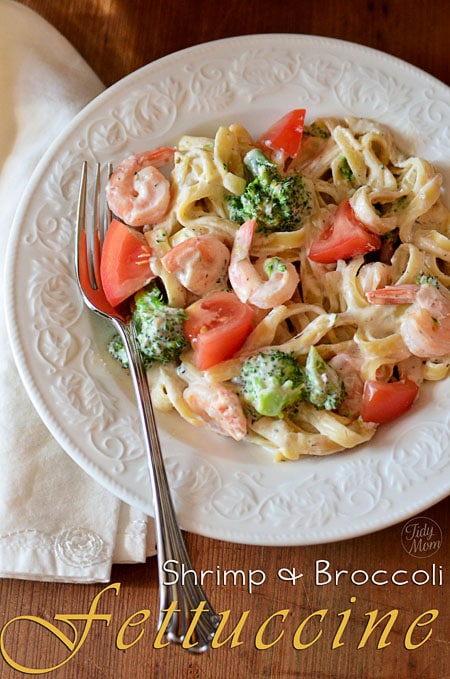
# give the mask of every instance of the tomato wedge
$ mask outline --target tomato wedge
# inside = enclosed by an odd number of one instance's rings
[[[288,113],[270,127],[260,138],[258,144],[271,150],[279,151],[283,152],[286,157],[294,158],[298,153],[301,143],[304,127],[304,122],[306,113],[306,109],[294,109]]]
[[[364,225],[356,216],[348,198],[337,207],[331,227],[324,232],[311,246],[308,256],[310,260],[320,263],[327,264],[365,254],[372,251],[380,249],[382,242],[380,236],[367,230]]]
[[[412,405],[418,393],[419,387],[414,381],[407,379],[395,382],[384,382],[376,380],[367,380],[364,385],[361,415],[363,422],[383,423],[394,419],[406,412]]]
[[[78,270],[81,286],[85,294],[93,305],[107,314],[118,315],[122,315],[113,308],[106,298],[104,292],[100,287],[97,289],[92,289],[89,274],[87,260],[87,243],[86,232],[83,230],[80,235],[80,240],[79,244],[80,250],[79,266]],[[99,251],[98,242],[94,242],[94,266],[95,276],[98,281],[98,257]]]
[[[155,277],[150,267],[150,259],[151,251],[144,237],[138,232],[131,229],[117,219],[113,219],[106,233],[103,245],[100,267],[100,273],[105,296],[110,304],[115,307],[147,284],[147,283]]]
[[[253,311],[249,306],[241,302],[233,292],[217,291],[195,302],[186,309],[188,318],[185,322],[184,329],[185,335],[190,342],[194,352],[194,360],[199,370],[205,370],[219,363],[232,357],[242,346],[252,327]]]

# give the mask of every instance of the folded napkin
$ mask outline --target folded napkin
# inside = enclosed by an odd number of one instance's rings
[[[20,381],[8,342],[3,305],[0,314],[0,514],[0,577],[69,582],[104,582],[109,580],[112,562],[143,562],[154,550],[153,521],[139,511],[126,505],[94,481],[69,458],[50,435],[34,410]],[[0,275],[4,276],[4,256],[15,209],[34,168],[49,144],[79,110],[103,89],[102,84],[69,43],[51,26],[34,12],[10,0],[0,0],[0,202],[2,209],[0,228]]]

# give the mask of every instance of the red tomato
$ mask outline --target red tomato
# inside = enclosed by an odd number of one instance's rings
[[[86,257],[87,247],[86,236],[86,232],[83,230],[80,235],[80,250],[81,256],[79,260],[79,274],[81,285],[86,295],[93,305],[108,314],[118,315],[117,310],[110,305],[105,296],[104,291],[100,288],[96,289],[92,289],[90,279]],[[98,281],[98,243],[94,243],[94,264],[95,276]]]
[[[405,379],[397,382],[385,382],[374,380],[366,380],[364,387],[361,414],[362,420],[366,422],[383,423],[394,419],[401,415],[409,409],[413,403],[417,395],[419,388],[417,384],[409,379]]]
[[[296,109],[289,112],[268,129],[261,137],[259,141],[260,145],[271,150],[280,151],[284,153],[286,157],[295,157],[299,150],[303,133],[306,109]]]
[[[107,231],[103,244],[100,267],[101,280],[106,298],[111,305],[115,307],[147,284],[154,276],[151,270],[149,260],[151,251],[144,237],[138,232],[131,229],[118,220],[113,219]]]
[[[324,232],[311,246],[308,256],[313,261],[324,264],[333,263],[340,259],[344,260],[376,250],[381,247],[381,237],[367,230],[364,225],[356,216],[348,199],[346,199],[337,207],[331,227]]]
[[[242,346],[252,327],[253,312],[250,307],[240,301],[234,293],[218,291],[212,293],[206,297],[199,300],[186,309],[188,318],[185,322],[184,331],[194,350],[194,359],[197,366],[200,370],[205,370],[219,363],[232,357]]]

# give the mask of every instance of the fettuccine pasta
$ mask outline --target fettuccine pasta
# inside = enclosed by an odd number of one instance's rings
[[[149,371],[155,408],[165,411],[174,410],[192,426],[207,426],[222,434],[249,441],[272,451],[276,459],[294,460],[305,455],[328,455],[363,444],[372,438],[379,424],[409,409],[423,380],[443,380],[448,374],[450,355],[450,218],[442,199],[442,178],[427,160],[401,152],[389,130],[372,120],[323,118],[305,126],[297,152],[293,155],[255,139],[240,124],[219,127],[214,137],[183,136],[176,145],[169,181],[170,202],[163,218],[142,228],[150,251],[153,276],[169,305],[185,309],[188,316],[203,307],[198,303],[224,293],[233,294],[252,314],[247,330],[229,355],[206,364],[195,353],[203,331],[209,331],[208,318],[176,361],[153,364]],[[269,406],[259,407],[244,379],[253,378],[256,362],[248,361],[258,355],[294,358],[306,382],[294,400],[275,413]],[[268,179],[278,178],[271,188],[279,194],[281,203],[254,214],[245,199]],[[296,206],[287,205],[285,186],[294,191]],[[279,227],[276,210],[291,210]],[[295,177],[295,186],[277,181]],[[274,387],[284,393],[285,384]],[[226,325],[227,318],[215,322]]]

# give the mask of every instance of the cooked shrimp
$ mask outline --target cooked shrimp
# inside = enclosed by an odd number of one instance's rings
[[[161,261],[167,272],[174,274],[182,285],[196,295],[202,295],[221,285],[225,284],[230,255],[229,249],[223,242],[214,236],[206,235],[202,236],[189,238],[179,243],[162,257]]]
[[[158,223],[164,217],[170,202],[170,183],[157,168],[169,163],[173,159],[174,150],[166,147],[162,147],[155,150],[142,152],[127,158],[120,163],[111,175],[107,184],[106,191],[107,202],[113,213],[127,224],[135,227]]]
[[[400,331],[405,344],[413,355],[421,357],[439,357],[450,353],[450,292],[436,281],[419,284],[408,284],[388,286],[384,288],[367,293],[368,301],[374,304],[411,304],[402,319]]]
[[[183,392],[183,398],[195,414],[208,426],[217,433],[231,437],[238,441],[244,438],[247,432],[247,421],[238,397],[233,391],[221,384],[209,382],[200,379],[191,383]]]
[[[242,302],[249,302],[257,307],[264,309],[274,308],[291,298],[299,282],[299,276],[296,269],[292,263],[278,257],[259,258],[253,265],[250,258],[250,250],[256,226],[256,220],[250,220],[240,226],[235,236],[228,273],[230,282],[236,294]]]

